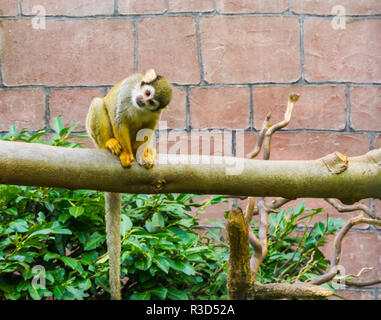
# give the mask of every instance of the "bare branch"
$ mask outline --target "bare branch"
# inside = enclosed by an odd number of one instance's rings
[[[360,224],[370,224],[374,225],[381,226],[381,220],[378,220],[366,218],[362,215],[353,218],[347,221],[347,222],[341,229],[338,233],[335,238],[334,245],[334,253],[331,259],[330,264],[329,271],[322,275],[313,279],[308,283],[313,284],[317,285],[325,283],[333,279],[336,275],[337,271],[337,267],[340,261],[341,254],[342,242],[345,236],[350,229],[354,226]],[[351,279],[349,282],[353,282]]]
[[[325,198],[324,200],[334,207],[337,211],[342,212],[350,212],[360,210],[367,214],[370,217],[376,219],[381,219],[381,216],[379,216],[374,212],[367,206],[364,204],[359,202],[352,205],[345,205],[338,203],[335,199],[331,198]]]
[[[258,197],[258,208],[260,215],[259,238],[259,240],[256,238],[254,249],[254,253],[251,259],[250,264],[252,272],[252,278],[255,279],[259,269],[260,265],[263,261],[267,254],[268,248],[267,243],[268,245],[267,239],[268,223],[267,216],[268,218],[268,213],[264,205],[264,201],[262,197]]]
[[[268,160],[270,157],[270,150],[271,138],[274,133],[279,130],[287,126],[289,123],[291,119],[292,112],[296,101],[298,100],[300,96],[296,94],[292,94],[289,98],[286,111],[284,116],[284,120],[281,121],[271,126],[266,132],[264,140],[264,160]]]
[[[263,122],[261,130],[259,133],[256,145],[249,158],[252,159],[256,157],[259,153],[262,147],[262,146],[266,132],[269,127],[269,123],[271,116],[271,112],[269,112],[266,116],[265,120]]]
[[[249,201],[245,211],[245,219],[248,225],[250,225],[252,218],[257,208],[256,207],[256,198],[254,197],[249,197]]]
[[[365,280],[361,280],[355,279],[349,280],[345,280],[345,284],[351,286],[359,287],[370,286],[375,285],[381,283],[381,278],[375,278],[377,279]]]
[[[277,209],[287,203],[291,201],[291,199],[281,198],[283,197],[279,197],[274,199],[273,199],[269,202],[265,202],[265,206],[270,209],[273,210]]]
[[[257,300],[280,299],[284,298],[291,299],[311,298],[326,297],[332,296],[332,292],[328,289],[320,286],[302,283],[295,284],[281,283],[273,283],[264,285],[256,282],[253,287],[253,293],[252,291],[253,298]]]

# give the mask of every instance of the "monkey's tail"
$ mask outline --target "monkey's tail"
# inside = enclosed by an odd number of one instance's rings
[[[121,193],[115,193],[105,192],[106,229],[107,237],[107,249],[109,257],[109,279],[111,298],[113,300],[121,300],[120,272],[120,256],[121,252],[120,225],[121,199]]]

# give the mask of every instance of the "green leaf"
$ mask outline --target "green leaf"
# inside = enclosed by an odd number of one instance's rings
[[[81,274],[84,271],[82,266],[79,262],[72,258],[71,257],[63,256],[64,257],[60,257],[60,261],[61,259],[66,265],[70,267],[74,270]]]
[[[74,298],[79,300],[83,300],[83,298],[90,296],[86,293],[84,293],[84,290],[81,290],[76,288],[72,286],[67,286],[66,289],[69,293],[73,295]]]
[[[136,292],[130,296],[130,300],[150,300],[151,294],[149,291],[144,291],[146,292]]]
[[[300,215],[304,210],[305,203],[306,201],[304,200],[300,202],[300,204],[299,202],[295,208],[294,213],[296,215]]]
[[[146,230],[151,233],[153,233],[159,230],[158,229],[154,224],[153,224],[151,220],[147,219],[149,220],[146,220],[145,225]]]
[[[314,227],[314,232],[319,233],[317,234],[323,235],[325,231],[325,225],[321,222],[317,222]]]
[[[175,288],[168,288],[168,292],[167,295],[169,299],[176,300],[188,300],[188,298],[187,294],[183,291],[181,291]]]
[[[29,238],[31,238],[37,235],[44,234],[48,234],[53,233],[53,230],[50,228],[47,228],[43,229],[36,231],[29,235]]]
[[[55,287],[54,285],[53,292],[55,297],[59,300],[61,299],[64,294],[66,290],[65,288],[60,285],[56,285]]]
[[[8,224],[10,225],[8,227],[5,231],[5,233],[9,233],[13,231],[20,233],[24,233],[27,232],[29,227],[26,221],[21,219],[17,219]]]
[[[57,134],[61,132],[61,131],[64,127],[63,122],[61,118],[62,117],[55,117],[54,119],[53,117],[52,124],[52,128]]]
[[[150,255],[148,254],[144,254],[146,255],[141,255],[139,258],[134,261],[134,264],[136,268],[144,271],[150,268],[152,264],[152,259]]]
[[[41,297],[36,289],[31,285],[30,285],[28,289],[29,295],[31,296],[33,300],[41,300]]]
[[[151,292],[152,294],[160,299],[164,300],[166,298],[168,291],[166,288],[158,287],[159,288],[155,288],[151,290]]]
[[[160,257],[156,257],[158,258],[154,258],[153,261],[160,269],[166,273],[168,273],[170,266],[170,264],[166,258]]]
[[[131,229],[133,225],[130,219],[127,215],[122,214],[121,217],[121,236],[124,237]]]
[[[70,215],[71,215],[76,218],[82,215],[84,212],[85,211],[83,207],[72,206],[74,207],[70,207],[69,210]]]
[[[153,226],[154,226],[158,227],[163,228],[165,224],[164,218],[162,214],[158,212],[156,212],[152,217],[152,222]]]
[[[169,262],[172,269],[173,269],[177,271],[182,272],[188,275],[194,275],[195,273],[195,271],[193,267],[189,262],[177,261],[170,260]]]
[[[84,246],[84,250],[88,251],[91,250],[92,250],[100,246],[105,240],[105,235],[102,235],[100,234],[96,231],[89,237]]]

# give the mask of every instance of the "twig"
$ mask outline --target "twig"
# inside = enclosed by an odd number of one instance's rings
[[[336,276],[337,270],[337,265],[339,264],[341,255],[342,243],[343,240],[348,231],[354,226],[358,224],[370,224],[374,225],[381,226],[381,220],[370,219],[365,217],[362,214],[347,221],[347,222],[339,231],[335,238],[334,245],[335,250],[330,262],[329,271],[322,275],[313,279],[308,283],[313,284],[317,284],[317,285],[325,283],[331,280]],[[349,282],[356,283],[356,281],[348,280],[347,283]]]
[[[370,217],[374,219],[381,219],[381,216],[379,216],[374,212],[367,206],[364,204],[359,202],[352,205],[344,205],[336,201],[335,199],[331,198],[325,198],[324,200],[334,207],[337,211],[342,212],[350,212],[360,210],[362,211]]]
[[[270,144],[272,135],[277,131],[287,126],[290,122],[293,109],[294,106],[296,101],[298,100],[300,96],[296,94],[292,94],[289,98],[286,111],[284,116],[284,120],[277,123],[271,126],[266,132],[263,145],[264,145],[264,160],[268,160],[270,157]]]
[[[315,251],[313,251],[310,258],[304,267],[300,269],[300,270],[295,280],[295,282],[297,282],[303,273],[310,265],[313,261],[315,253]]]
[[[251,159],[255,158],[259,153],[262,147],[265,135],[269,127],[269,123],[271,116],[271,112],[269,112],[266,116],[265,120],[263,121],[261,130],[259,133],[257,141],[253,151],[251,153],[249,157]]]

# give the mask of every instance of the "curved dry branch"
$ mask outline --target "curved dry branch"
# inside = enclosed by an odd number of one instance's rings
[[[324,199],[324,200],[334,207],[338,212],[350,212],[360,210],[362,211],[370,217],[374,219],[381,219],[381,216],[379,216],[369,208],[369,207],[362,203],[356,203],[352,205],[343,205],[331,198],[329,198]]]
[[[251,159],[255,158],[259,153],[262,147],[265,135],[269,127],[269,123],[271,116],[271,112],[269,112],[266,116],[264,121],[263,122],[262,127],[259,133],[257,141],[253,151],[251,153],[249,157]]]
[[[289,123],[291,119],[292,113],[295,103],[299,98],[300,96],[296,94],[292,94],[289,98],[284,118],[285,119],[273,125],[269,128],[267,129],[264,140],[263,144],[264,150],[264,160],[268,160],[270,157],[270,152],[271,138],[274,133],[279,130],[287,126]]]
[[[352,227],[359,224],[370,224],[374,225],[381,226],[381,220],[370,219],[361,215],[348,220],[346,223],[340,230],[337,234],[334,241],[334,253],[331,259],[330,264],[329,271],[322,275],[313,279],[308,283],[318,285],[331,281],[336,275],[337,273],[337,267],[340,261],[342,245],[342,242],[345,236]],[[357,282],[352,280],[347,280],[346,283],[355,283]],[[377,281],[376,279],[371,281]],[[358,283],[362,282],[357,281]]]

